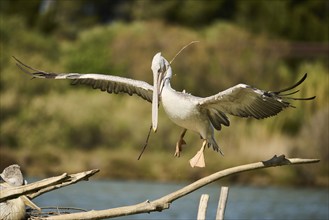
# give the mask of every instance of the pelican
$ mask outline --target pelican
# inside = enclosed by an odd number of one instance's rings
[[[172,69],[169,62],[159,52],[153,58],[151,67],[153,74],[153,86],[143,81],[135,80],[116,76],[99,74],[61,73],[47,72],[33,68],[23,63],[14,57],[17,62],[16,64],[20,69],[29,74],[34,78],[57,79],[70,79],[74,85],[79,84],[86,84],[92,86],[92,88],[117,94],[119,93],[136,94],[152,104],[152,128],[156,132],[158,121],[158,108],[160,101],[169,118],[176,124],[184,129],[182,132],[179,139],[176,144],[176,150],[174,155],[179,157],[182,149],[182,145],[186,143],[183,139],[187,130],[191,130],[199,134],[203,140],[202,147],[190,161],[191,167],[204,167],[205,164],[203,152],[206,146],[211,147],[216,151],[223,155],[222,151],[214,138],[214,130],[221,130],[222,126],[228,126],[231,124],[226,114],[242,117],[252,117],[257,119],[261,119],[276,115],[284,109],[288,107],[293,107],[289,101],[294,100],[310,100],[315,98],[315,96],[307,98],[296,98],[289,96],[298,92],[299,90],[290,92],[299,85],[307,78],[307,73],[296,83],[288,88],[279,90],[275,92],[271,91],[261,90],[245,84],[239,84],[216,94],[205,98],[194,96],[184,91],[180,92],[173,89],[170,84],[172,77]]]
[[[25,219],[26,210],[25,209],[25,205],[29,206],[34,209],[41,210],[38,206],[34,204],[31,200],[26,197],[28,196],[23,195],[23,196],[0,203],[0,219],[3,220],[11,220],[15,219],[16,220]],[[4,170],[0,175],[1,178],[4,182],[0,184],[0,191],[9,188],[20,186],[24,184],[25,182],[22,175],[19,165],[15,164],[8,167],[7,166]]]

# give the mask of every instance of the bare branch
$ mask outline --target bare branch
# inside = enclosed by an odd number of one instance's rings
[[[153,201],[147,201],[134,205],[104,210],[95,211],[95,210],[90,211],[81,213],[75,213],[64,215],[53,216],[43,219],[50,219],[54,220],[67,219],[101,219],[122,216],[137,214],[142,213],[147,213],[157,211],[161,211],[169,208],[171,203],[176,200],[186,195],[191,193],[196,190],[207,185],[224,177],[243,172],[277,166],[290,165],[301,164],[316,163],[320,161],[319,159],[302,159],[298,158],[286,159],[283,155],[278,157],[276,156],[269,160],[264,162],[258,162],[226,169],[215,173],[199,180],[181,189]]]
[[[17,187],[5,188],[0,191],[0,202],[2,202],[6,201],[10,199],[16,198],[23,195],[27,195],[31,199],[49,191],[57,189],[68,185],[73,184],[79,181],[88,179],[91,176],[98,172],[100,170],[90,170],[92,171],[88,171],[69,175],[65,173],[59,176],[49,178],[29,184]]]
[[[200,199],[199,207],[198,211],[197,220],[205,220],[206,218],[206,213],[208,204],[209,196],[208,194],[202,194],[202,195]]]
[[[217,212],[216,216],[216,220],[222,220],[224,219],[225,209],[227,201],[229,189],[228,187],[221,187],[220,197],[219,200]]]
[[[59,176],[49,178],[33,183],[16,187],[5,188],[1,190],[0,198],[0,202],[3,202],[9,199],[11,199],[19,197],[19,196],[34,192],[45,187],[47,187],[53,184],[57,184],[57,183],[66,179],[67,178],[67,174],[65,173]]]
[[[87,181],[89,178],[90,177],[99,172],[99,169],[93,169],[95,170],[86,171],[74,174],[68,175],[68,176],[65,182],[62,182],[58,184],[49,186],[50,187],[44,188],[34,193],[29,194],[28,197],[32,199],[45,193],[63,187],[73,184],[74,184],[80,181],[85,180]]]

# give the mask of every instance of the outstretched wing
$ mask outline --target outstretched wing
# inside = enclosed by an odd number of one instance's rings
[[[300,90],[290,91],[295,88],[303,82],[307,78],[307,73],[298,82],[291,87],[274,92],[257,89],[245,84],[239,84],[215,95],[202,99],[199,103],[199,107],[207,112],[209,118],[213,125],[217,130],[221,130],[221,124],[229,127],[229,121],[225,113],[241,117],[253,117],[257,119],[261,119],[276,115],[285,108],[289,107],[293,107],[289,101],[294,100],[311,100],[315,98],[315,96],[307,98],[296,98],[289,96],[296,93]]]
[[[72,80],[72,84],[84,84],[92,86],[92,88],[96,89],[100,89],[102,91],[106,91],[109,93],[116,93],[114,94],[122,93],[126,93],[130,95],[136,94],[149,102],[152,102],[153,86],[143,81],[135,80],[127,78],[116,76],[100,74],[95,74],[65,73],[57,73],[47,72],[33,68],[25,64],[16,58],[12,57],[18,62],[16,64],[21,70],[30,75],[34,78],[55,79],[68,79]]]

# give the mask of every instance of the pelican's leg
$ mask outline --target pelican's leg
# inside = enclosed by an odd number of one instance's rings
[[[204,141],[201,148],[193,158],[189,160],[191,167],[205,167],[204,152],[203,154],[206,144],[207,146],[207,140],[204,140]]]
[[[181,134],[180,137],[181,138],[177,141],[176,146],[176,148],[174,156],[176,157],[180,157],[180,153],[182,150],[182,145],[186,144],[185,140],[183,139],[187,130],[188,129],[184,129]]]

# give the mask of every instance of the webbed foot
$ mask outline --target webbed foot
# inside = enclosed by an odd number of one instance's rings
[[[205,139],[204,141],[201,148],[196,154],[193,158],[189,159],[191,160],[189,161],[192,168],[195,167],[201,167],[201,168],[205,167],[205,165],[204,152],[203,154],[206,144],[207,146],[207,142]]]

